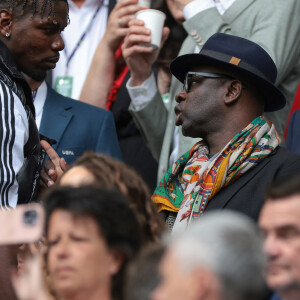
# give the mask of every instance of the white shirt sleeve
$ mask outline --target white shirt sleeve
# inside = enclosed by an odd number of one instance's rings
[[[18,185],[16,177],[24,161],[24,146],[28,139],[29,134],[28,129],[29,131],[27,116],[24,108],[19,98],[0,80],[0,112],[1,116],[0,137],[0,200],[1,198],[0,207],[2,209],[16,208],[18,198]]]
[[[149,78],[142,83],[142,85],[138,86],[133,86],[135,87],[130,86],[131,81],[131,77],[128,81],[126,85],[128,92],[132,102],[133,108],[138,111],[143,109],[149,103],[156,93],[157,92],[157,88],[154,73],[153,75],[153,71]]]
[[[191,18],[200,12],[212,7],[215,7],[215,2],[212,0],[194,0],[185,6],[183,10],[183,14],[185,18],[185,20],[187,20]]]

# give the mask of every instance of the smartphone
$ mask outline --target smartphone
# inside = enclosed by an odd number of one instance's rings
[[[30,203],[32,204],[18,205],[15,210],[5,211],[0,211],[0,245],[7,245],[29,243],[37,241],[41,238],[44,230],[45,215],[43,207],[37,203]]]

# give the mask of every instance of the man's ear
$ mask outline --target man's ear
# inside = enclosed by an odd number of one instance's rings
[[[233,81],[228,81],[226,84],[226,88],[225,103],[226,104],[230,105],[233,104],[238,101],[239,98],[242,92],[242,82],[238,80],[231,80]]]
[[[125,258],[124,254],[117,250],[113,249],[111,249],[111,254],[110,269],[111,275],[116,275],[114,274],[118,273],[122,266],[124,262]]]
[[[195,299],[217,299],[216,295],[218,295],[219,291],[219,284],[217,278],[210,270],[204,268],[201,268],[194,270],[193,275],[194,282],[193,283],[195,293],[194,298]]]
[[[11,35],[11,29],[13,20],[13,16],[9,12],[7,9],[1,9],[0,12],[0,32],[2,36],[7,37],[7,34]]]

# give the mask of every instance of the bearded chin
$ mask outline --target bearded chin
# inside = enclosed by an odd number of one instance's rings
[[[26,70],[22,71],[28,76],[34,80],[34,81],[41,82],[45,80],[46,76],[46,72],[36,72],[29,70],[24,71]]]

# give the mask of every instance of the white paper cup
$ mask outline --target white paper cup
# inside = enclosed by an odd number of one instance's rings
[[[151,0],[139,0],[138,3],[139,6],[146,8],[150,8],[151,4]]]
[[[164,24],[164,23],[166,16],[164,13],[158,10],[150,9],[146,9],[144,10],[138,11],[136,14],[136,19],[139,19],[143,21],[146,28],[149,28],[151,31],[151,42],[143,45],[151,46],[154,48],[159,48],[160,46],[162,35],[162,31]]]

